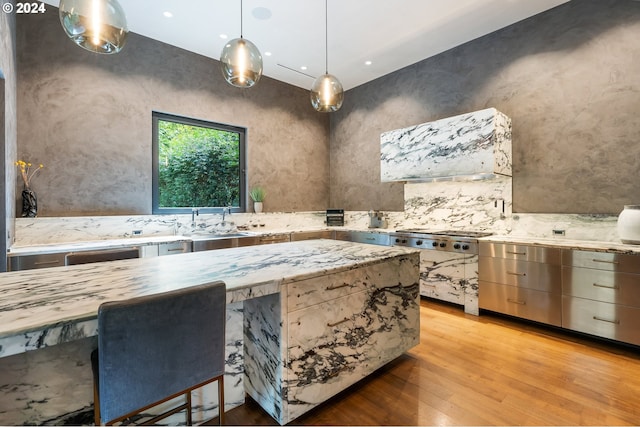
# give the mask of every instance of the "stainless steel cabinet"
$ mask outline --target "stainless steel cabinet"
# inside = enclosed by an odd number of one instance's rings
[[[175,242],[161,242],[163,243],[145,245],[141,247],[141,251],[142,257],[150,257],[170,255],[182,253],[187,253],[192,251],[192,241],[177,241]]]
[[[561,250],[557,248],[486,242],[479,242],[479,304],[480,308],[528,319],[561,327],[562,319],[562,289]]]
[[[8,259],[8,270],[13,271],[44,268],[60,266],[64,266],[66,253],[62,252],[60,253],[48,253],[33,255],[9,256]]]
[[[569,329],[619,341],[640,345],[640,255],[635,255],[573,250],[564,250],[563,255],[563,312],[562,327]]]
[[[316,231],[307,231],[297,232],[291,233],[291,241],[297,241],[319,239],[334,239],[334,234],[332,230],[318,230]]]
[[[366,243],[382,245],[389,246],[391,243],[390,239],[390,235],[385,233],[379,233],[363,231],[346,231],[340,230],[335,232],[335,240],[341,240],[362,243]]]

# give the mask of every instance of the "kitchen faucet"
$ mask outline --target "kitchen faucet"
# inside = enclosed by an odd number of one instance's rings
[[[228,215],[231,215],[231,206],[228,207],[224,208],[223,209],[223,213],[222,222],[226,221],[225,220],[225,216],[228,212]]]
[[[199,216],[199,209],[195,208],[192,208],[192,227],[196,227],[195,216]]]

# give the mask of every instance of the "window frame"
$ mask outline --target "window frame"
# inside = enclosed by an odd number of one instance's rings
[[[155,111],[152,111],[152,213],[161,215],[178,214],[192,214],[192,208],[197,208],[199,213],[222,213],[226,207],[181,207],[177,208],[171,207],[159,207],[159,200],[160,191],[159,186],[159,151],[158,128],[158,121],[167,121],[187,125],[204,127],[224,131],[239,133],[239,180],[240,192],[239,196],[240,206],[236,207],[232,207],[231,212],[246,212],[248,201],[247,173],[246,172],[246,141],[247,128],[183,116]]]

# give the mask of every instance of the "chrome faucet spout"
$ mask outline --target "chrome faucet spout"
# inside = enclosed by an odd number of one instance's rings
[[[231,207],[229,206],[230,207],[223,208],[223,215],[222,220],[224,223],[226,214],[231,215]]]
[[[195,220],[195,216],[199,216],[199,209],[195,208],[192,208],[192,226],[195,226],[196,224]]]

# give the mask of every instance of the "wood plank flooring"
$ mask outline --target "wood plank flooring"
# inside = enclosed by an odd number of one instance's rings
[[[365,379],[295,421],[295,425],[640,425],[640,352],[639,348],[622,346],[490,314],[478,317],[465,314],[460,307],[423,299],[421,303],[421,344]],[[249,399],[246,404],[227,413],[225,423],[232,425],[277,425],[253,400]]]

